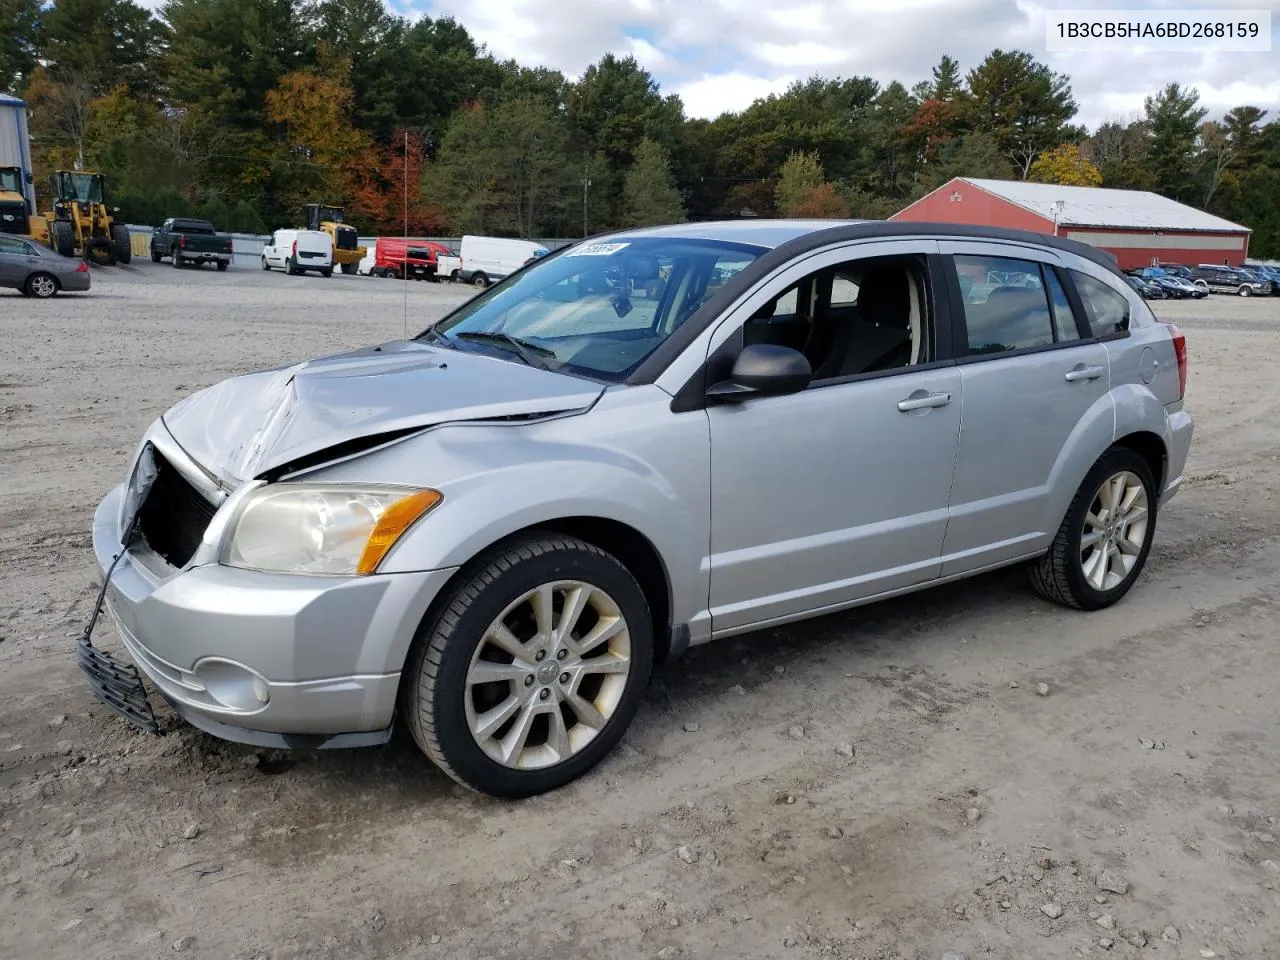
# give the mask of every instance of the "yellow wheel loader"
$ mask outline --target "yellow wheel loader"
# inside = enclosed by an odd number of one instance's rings
[[[318,204],[309,204],[304,207],[304,221],[308,230],[321,231],[329,235],[333,249],[333,264],[344,274],[355,274],[359,263],[366,256],[367,248],[358,244],[358,237],[355,228],[345,224],[345,208]]]
[[[97,173],[81,171],[56,171],[52,177],[54,209],[46,214],[49,243],[57,252],[66,256],[80,255],[90,262],[102,265],[117,263],[127,264],[131,261],[132,251],[129,231],[125,225],[113,222],[116,209],[107,205],[103,176]]]
[[[26,188],[31,182],[20,166],[0,166],[0,234],[15,235],[34,240],[46,246],[50,245],[47,221],[42,217],[34,215],[27,199],[28,193]]]

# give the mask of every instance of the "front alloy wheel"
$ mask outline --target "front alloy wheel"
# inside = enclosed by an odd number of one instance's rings
[[[422,750],[457,782],[490,795],[518,799],[554,789],[576,779],[601,760],[624,735],[647,685],[653,657],[653,629],[646,597],[629,570],[612,556],[590,543],[552,533],[496,547],[461,573],[440,607],[422,625],[403,677],[400,712]]]
[[[618,709],[631,667],[630,632],[616,602],[604,590],[579,580],[545,583],[523,594],[489,625],[475,651],[467,676],[466,715],[475,742],[495,761],[513,769],[537,769],[565,761],[591,743]]]

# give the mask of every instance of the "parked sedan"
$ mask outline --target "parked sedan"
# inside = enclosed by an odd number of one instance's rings
[[[1187,343],[1174,326],[1159,321],[1105,253],[1069,239],[990,228],[935,224],[788,220],[697,223],[629,230],[555,251],[473,298],[418,336],[228,379],[184,399],[151,424],[122,479],[97,508],[92,534],[108,607],[128,655],[183,719],[219,737],[275,747],[341,747],[385,743],[398,719],[428,757],[463,785],[515,798],[556,788],[587,772],[619,742],[638,709],[653,669],[693,645],[811,617],[1019,563],[1043,598],[1084,611],[1117,603],[1139,580],[1163,509],[1182,483],[1193,427],[1185,405]],[[141,727],[155,727],[153,709],[135,668],[81,640],[78,657],[94,692]],[[667,271],[662,298],[632,302],[632,292]]]
[[[0,286],[18,289],[25,295],[46,300],[61,291],[87,291],[90,287],[90,272],[85,261],[62,256],[48,247],[23,238],[0,235]]]
[[[1163,287],[1154,281],[1150,281],[1142,277],[1130,274],[1127,278],[1129,283],[1139,294],[1144,299],[1167,299],[1168,295]]]
[[[1194,285],[1191,281],[1178,277],[1167,275],[1147,278],[1149,283],[1154,283],[1163,289],[1168,297],[1178,299],[1199,299],[1208,295],[1208,290]]]

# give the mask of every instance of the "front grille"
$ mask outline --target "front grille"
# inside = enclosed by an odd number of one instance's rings
[[[182,567],[192,558],[217,508],[205,499],[157,450],[154,457],[157,472],[155,480],[140,511],[139,528],[148,545],[172,566]]]
[[[353,250],[357,249],[357,236],[356,231],[352,228],[339,228],[336,232],[336,248],[344,250]]]
[[[19,234],[26,234],[28,225],[25,205],[21,203],[5,202],[0,202],[0,233]]]

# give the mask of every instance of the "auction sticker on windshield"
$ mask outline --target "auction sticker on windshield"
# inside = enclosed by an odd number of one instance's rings
[[[589,244],[571,249],[563,255],[567,256],[609,256],[629,246],[627,242],[619,243],[599,243]]]

